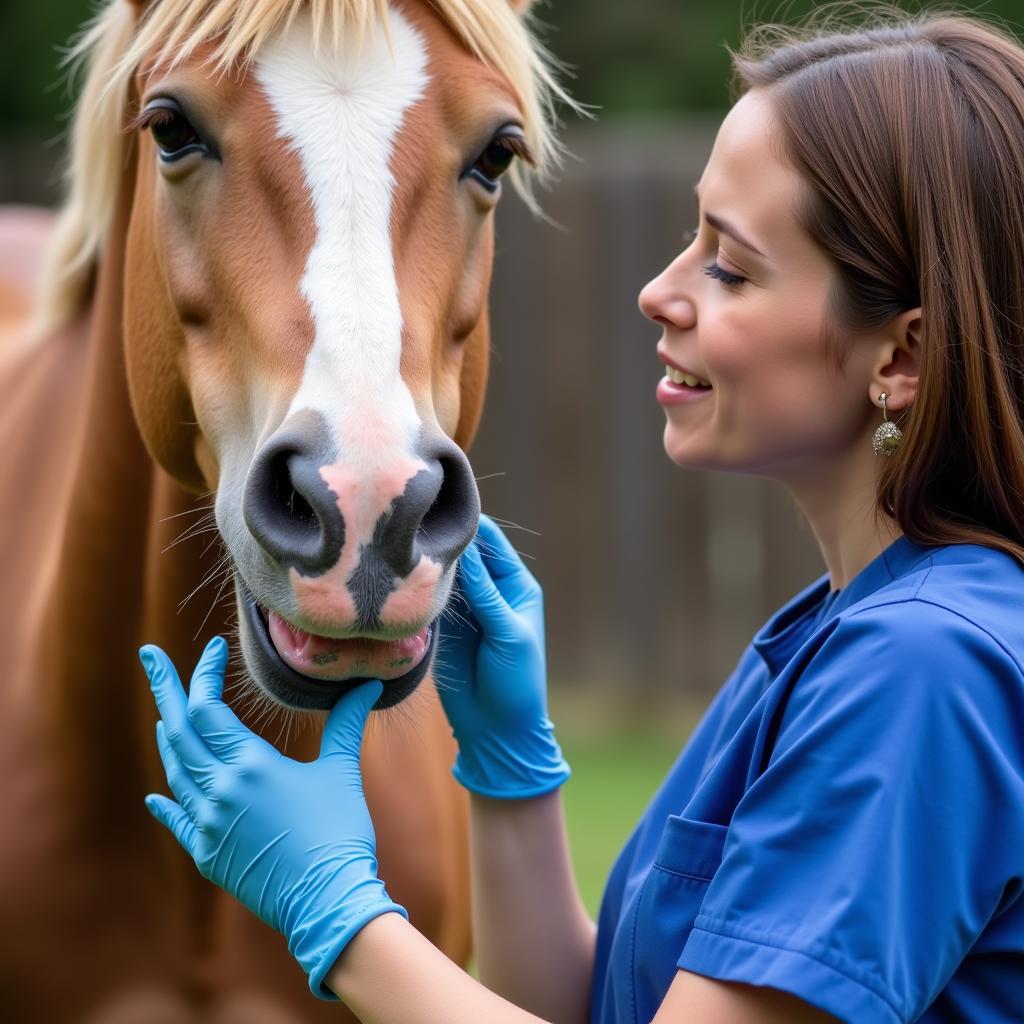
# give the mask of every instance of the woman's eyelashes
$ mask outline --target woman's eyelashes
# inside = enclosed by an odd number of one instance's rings
[[[736,286],[744,283],[747,279],[739,275],[730,272],[722,268],[717,262],[713,261],[712,263],[703,267],[703,272],[709,276],[729,286]],[[685,233],[683,237],[684,248],[689,247],[696,239],[699,231],[695,229]]]
[[[745,282],[747,279],[739,275],[734,274],[721,268],[717,262],[713,262],[703,268],[705,274],[720,281],[724,284],[732,286],[739,285]]]

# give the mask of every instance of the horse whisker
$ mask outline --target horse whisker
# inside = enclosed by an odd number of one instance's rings
[[[232,577],[226,574],[223,579],[219,587],[216,595],[194,636],[192,640],[196,640],[203,629],[211,614],[222,598],[225,586]]]
[[[179,603],[178,610],[178,614],[180,614],[189,601],[204,587],[215,580],[223,574],[229,575],[231,570],[230,561],[225,555],[204,579],[194,588],[190,594]]]
[[[183,541],[203,533],[218,530],[215,521],[211,516],[196,523],[190,525],[161,551],[162,554],[176,546]]]
[[[482,553],[487,555],[488,558],[496,562],[502,562],[508,564],[515,564],[512,559],[500,553],[498,548],[484,541],[478,539],[477,543]],[[520,558],[533,560],[534,556],[513,547],[513,549]]]
[[[185,510],[181,512],[162,517],[156,521],[160,523],[166,522],[172,519],[187,515],[191,515],[203,512],[213,512],[215,505],[205,505],[199,507]],[[206,498],[214,495],[215,491],[211,490],[197,496],[194,500],[198,502]]]
[[[487,513],[488,516],[505,529],[514,529],[523,531],[539,537],[543,535],[539,532],[502,518],[491,513]]]

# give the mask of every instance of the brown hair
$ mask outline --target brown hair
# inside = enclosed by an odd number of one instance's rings
[[[830,302],[839,327],[855,331],[880,327],[902,311],[922,306],[921,374],[916,399],[900,424],[905,438],[881,471],[875,509],[894,518],[908,538],[922,544],[977,543],[1001,549],[1024,563],[1024,49],[1010,33],[970,16],[947,12],[911,15],[888,8],[870,23],[839,31],[806,23],[796,30],[767,25],[753,31],[733,58],[737,94],[756,88],[767,90],[780,125],[783,154],[811,187],[797,213],[806,230],[836,264],[839,282]],[[863,7],[838,6],[862,16]]]

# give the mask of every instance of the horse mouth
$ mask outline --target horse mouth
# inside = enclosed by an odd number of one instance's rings
[[[258,683],[283,705],[297,708],[327,710],[344,694],[369,679],[381,679],[384,689],[375,707],[379,709],[392,706],[409,696],[427,674],[436,646],[435,622],[411,636],[392,641],[385,641],[362,638],[337,639],[306,632],[258,602],[241,579],[235,577],[241,613],[243,649],[250,671]]]
[[[259,610],[276,651],[286,664],[300,674],[324,682],[343,681],[354,677],[387,680],[399,678],[420,664],[427,651],[431,630],[427,627],[412,636],[392,641],[373,640],[368,638],[337,639],[302,630],[266,606],[258,605]]]

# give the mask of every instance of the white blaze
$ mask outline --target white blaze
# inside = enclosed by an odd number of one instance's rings
[[[285,33],[264,46],[256,66],[257,76],[278,118],[279,133],[300,157],[313,209],[317,234],[300,284],[314,321],[315,338],[288,415],[303,408],[319,409],[332,429],[341,464],[367,483],[395,475],[395,462],[408,462],[421,426],[411,394],[400,374],[402,320],[391,248],[390,221],[394,181],[389,164],[404,114],[424,93],[428,82],[426,42],[397,9],[389,11],[391,49],[381,24],[359,49],[348,39],[336,54],[325,46],[315,54],[310,17],[304,12]],[[380,490],[370,485],[360,504],[366,503],[365,516],[346,508],[346,546],[371,526],[382,511]]]

